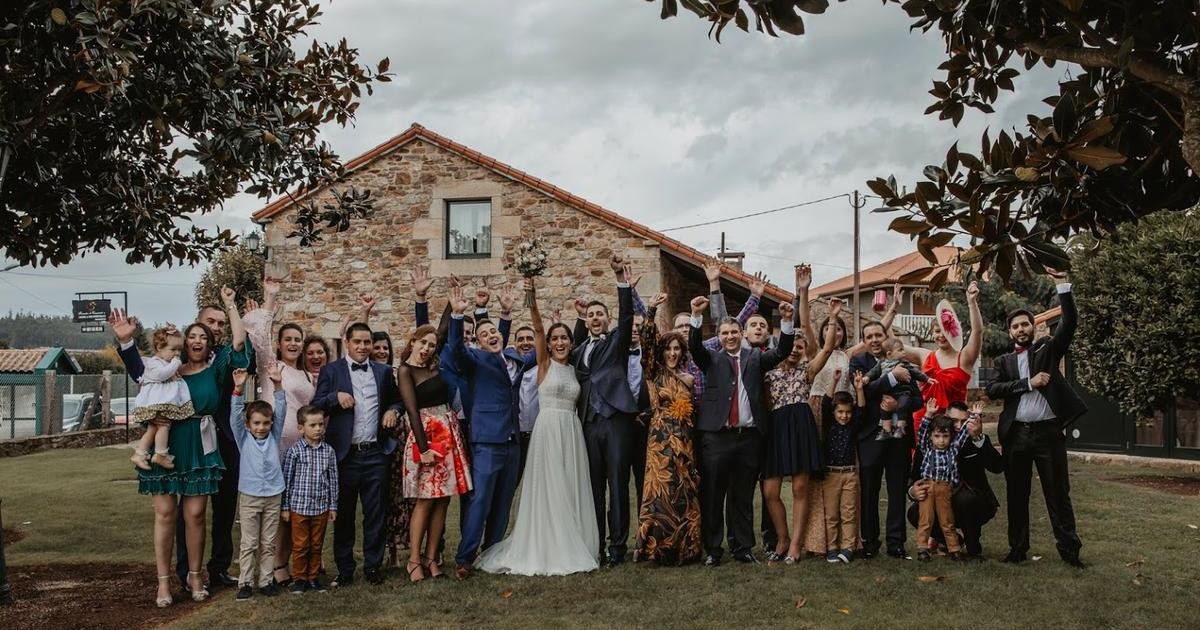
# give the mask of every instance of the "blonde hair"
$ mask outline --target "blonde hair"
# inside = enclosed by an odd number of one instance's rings
[[[183,335],[174,325],[168,322],[154,331],[151,340],[152,349],[157,350],[166,346],[169,338],[179,338],[182,342]]]

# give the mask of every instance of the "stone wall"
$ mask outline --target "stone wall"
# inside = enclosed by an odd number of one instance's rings
[[[63,433],[45,436],[39,436],[10,440],[0,441],[0,457],[20,456],[53,449],[78,448],[89,448],[126,443],[138,439],[142,433],[141,427],[131,427],[127,433],[125,427],[113,427],[111,428]]]
[[[268,274],[284,279],[279,300],[282,306],[277,322],[297,321],[305,328],[332,339],[338,337],[340,322],[347,313],[356,313],[360,293],[375,293],[378,301],[372,327],[387,329],[396,340],[404,339],[413,326],[413,296],[408,273],[416,264],[428,264],[435,280],[430,299],[435,321],[445,303],[446,279],[453,273],[471,285],[485,284],[495,289],[511,278],[520,290],[517,273],[504,270],[508,250],[524,238],[535,236],[546,242],[551,262],[546,276],[538,280],[540,303],[545,317],[571,297],[602,300],[615,307],[615,284],[608,262],[615,250],[633,262],[637,273],[644,274],[638,291],[647,296],[661,289],[659,246],[580,211],[419,138],[378,159],[348,176],[346,184],[372,190],[376,201],[374,213],[344,233],[328,235],[320,244],[303,249],[285,236],[293,230],[291,208],[275,216],[266,227],[266,242],[270,249]],[[454,198],[492,199],[493,257],[482,259],[446,259],[444,248],[444,202]],[[528,320],[519,297],[514,320]],[[320,193],[316,203],[327,202],[328,193]]]

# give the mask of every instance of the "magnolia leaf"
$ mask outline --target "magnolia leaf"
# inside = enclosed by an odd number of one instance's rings
[[[866,182],[869,189],[886,201],[897,196],[894,190],[893,185],[889,183],[881,178],[876,178]]]
[[[900,233],[910,235],[918,234],[926,231],[934,226],[926,222],[904,217],[898,217],[890,223],[888,229]]]
[[[807,598],[802,596],[797,599],[795,606],[798,609],[804,608],[807,603]]]
[[[1082,127],[1079,132],[1072,140],[1072,144],[1082,145],[1109,134],[1115,128],[1115,116],[1105,116],[1091,121]]]
[[[937,291],[947,280],[950,269],[946,267],[937,272],[928,282],[928,291],[932,293]]]
[[[851,614],[850,609],[846,608],[839,608],[838,611],[839,612],[845,615],[849,615]]]
[[[1086,146],[1082,147],[1070,147],[1065,150],[1070,158],[1096,170],[1101,171],[1111,166],[1123,164],[1127,158],[1119,152],[1111,148],[1103,146]]]
[[[1082,6],[1085,0],[1059,0],[1060,4],[1061,4],[1073,13],[1078,13]]]
[[[929,267],[925,267],[911,271],[903,275],[896,279],[896,283],[903,285],[913,284],[924,280],[933,269],[932,265]]]
[[[945,576],[937,575],[924,575],[922,576],[918,576],[918,581],[924,583],[934,583],[946,580],[947,579]]]
[[[514,596],[514,592],[512,589],[508,589],[501,592],[500,595],[503,599],[510,599]]]
[[[51,19],[55,24],[60,26],[65,24],[67,20],[67,17],[65,13],[61,8],[56,7],[51,10],[50,15]]]

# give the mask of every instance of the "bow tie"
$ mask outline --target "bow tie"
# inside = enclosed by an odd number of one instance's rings
[[[367,363],[362,363],[362,364],[351,362],[351,367],[350,365],[352,371],[360,370],[365,372],[369,369]]]
[[[640,349],[634,349],[629,352],[629,356],[640,356],[641,352]]]
[[[1027,347],[1019,345],[1016,345],[1014,351],[1016,354],[1020,354],[1025,352],[1029,349]]]
[[[590,337],[589,343],[597,343],[605,340],[606,334],[603,333],[597,336]]]

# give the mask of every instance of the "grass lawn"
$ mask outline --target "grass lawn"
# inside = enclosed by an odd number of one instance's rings
[[[790,627],[899,628],[917,627],[1168,628],[1196,627],[1200,584],[1200,499],[1103,480],[1112,477],[1161,472],[1072,464],[1073,496],[1088,569],[1080,573],[1058,561],[1037,484],[1033,496],[1033,554],[1044,557],[1015,568],[996,561],[1006,552],[1004,511],[984,529],[984,545],[991,562],[960,565],[941,558],[926,564],[883,557],[842,566],[811,558],[794,567],[741,566],[729,562],[714,570],[696,566],[674,569],[630,564],[592,574],[554,578],[478,576],[462,584],[447,580],[409,585],[398,571],[380,588],[357,583],[339,592],[237,602],[224,590],[213,603],[174,623],[178,628],[349,626],[359,628],[410,626],[459,627],[474,623],[513,628],[574,627],[744,628],[774,626]],[[152,562],[150,502],[136,493],[127,451],[114,449],[60,451],[0,460],[0,483],[5,525],[26,535],[6,550],[9,565],[85,562]],[[145,604],[153,605],[153,569],[147,566]],[[104,598],[104,592],[80,592],[81,597]],[[993,476],[994,487],[1003,495],[1004,481]],[[449,534],[451,549],[458,543],[456,527]]]

